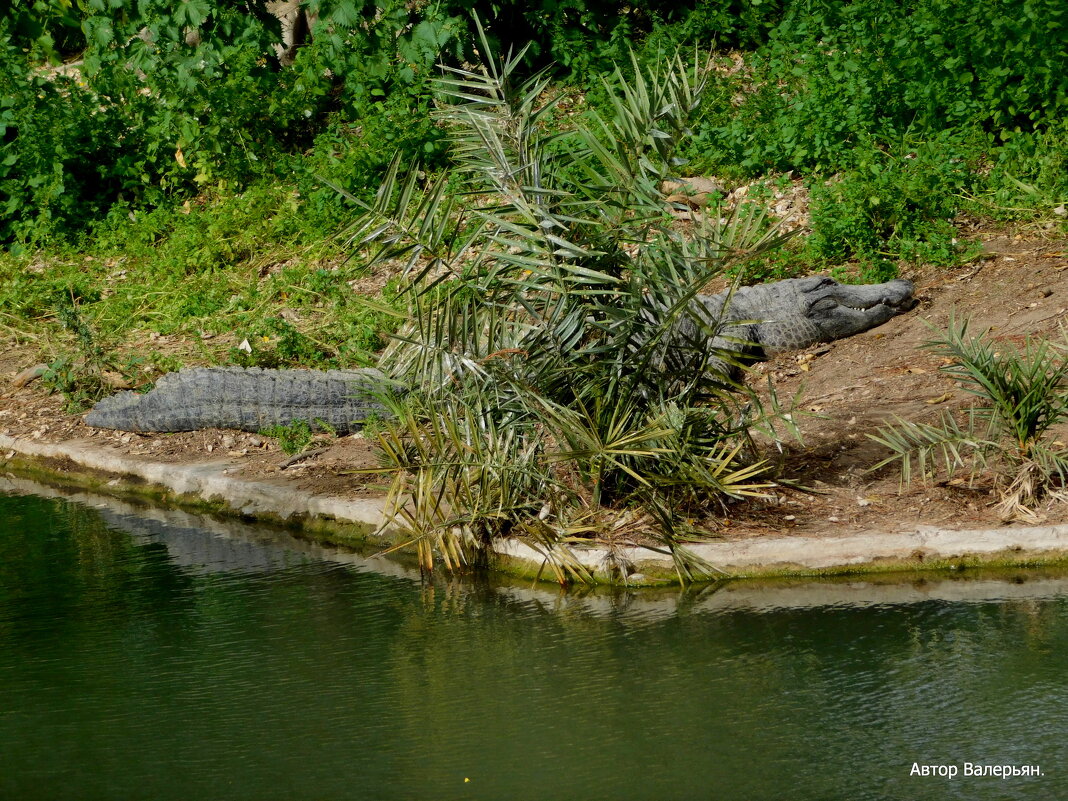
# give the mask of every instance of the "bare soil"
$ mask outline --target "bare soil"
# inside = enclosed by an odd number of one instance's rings
[[[779,492],[774,502],[745,504],[726,526],[744,536],[788,532],[808,536],[844,535],[864,532],[916,530],[920,526],[961,529],[993,527],[1007,523],[996,514],[990,483],[959,481],[902,486],[896,465],[871,473],[871,468],[887,455],[885,448],[867,437],[889,418],[936,423],[943,409],[967,408],[973,399],[941,370],[945,359],[921,347],[946,328],[951,317],[970,320],[969,328],[975,335],[988,331],[994,339],[1022,345],[1029,336],[1059,338],[1068,313],[1068,241],[1007,232],[982,236],[982,255],[960,269],[917,268],[902,274],[916,283],[917,307],[877,328],[846,340],[779,357],[758,367],[753,380],[769,375],[780,400],[801,392],[797,420],[804,444],[788,443],[782,456],[782,476],[812,488],[813,493]],[[1060,505],[1039,511],[1046,522],[1068,521],[1068,510]]]
[[[769,377],[782,400],[801,394],[797,420],[804,444],[788,443],[780,457],[782,477],[804,484],[810,491],[778,490],[772,500],[733,504],[716,524],[720,536],[735,538],[787,533],[822,538],[874,531],[914,531],[920,526],[968,529],[1001,525],[989,486],[970,487],[958,481],[901,488],[896,468],[869,471],[886,453],[866,436],[891,417],[934,422],[941,410],[966,406],[970,397],[941,371],[942,359],[920,347],[946,326],[951,315],[968,318],[975,333],[989,330],[994,337],[1020,344],[1029,336],[1058,337],[1068,314],[1068,241],[1005,231],[972,233],[983,246],[982,255],[960,269],[913,268],[902,274],[916,283],[919,303],[914,310],[860,336],[780,357],[758,366],[751,380],[760,385]],[[354,472],[376,466],[372,443],[358,435],[341,438],[320,437],[307,457],[294,462],[269,437],[223,430],[144,435],[92,429],[77,415],[65,413],[63,399],[34,380],[20,388],[11,383],[18,373],[38,361],[33,349],[10,345],[0,358],[0,433],[50,442],[81,439],[145,461],[170,463],[231,462],[231,476],[287,482],[328,496],[361,497],[381,493],[385,478]],[[1049,522],[1068,521],[1068,508],[1054,507],[1041,511]]]

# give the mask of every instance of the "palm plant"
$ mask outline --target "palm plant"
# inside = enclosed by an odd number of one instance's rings
[[[961,383],[962,387],[980,401],[966,410],[961,421],[945,411],[936,425],[905,421],[899,418],[870,437],[891,449],[892,453],[872,469],[899,461],[904,483],[913,481],[913,461],[922,477],[941,472],[949,478],[968,471],[970,480],[991,471],[999,498],[998,508],[1005,519],[1037,520],[1035,509],[1043,500],[1068,500],[1065,489],[1068,472],[1068,451],[1050,430],[1068,419],[1068,337],[1063,345],[1028,338],[1022,350],[1006,342],[995,343],[987,335],[971,336],[967,320],[958,323],[951,318],[946,334],[926,346],[948,360],[943,370]]]
[[[483,559],[494,537],[519,536],[541,551],[559,581],[591,579],[569,550],[576,541],[641,543],[671,553],[682,580],[712,572],[683,545],[698,534],[687,521],[725,499],[761,493],[769,484],[749,431],[770,416],[721,370],[732,355],[704,347],[685,352],[670,339],[680,320],[689,319],[712,341],[721,326],[692,298],[725,267],[782,241],[760,212],[746,207],[725,219],[702,220],[689,238],[675,231],[660,184],[677,165],[672,154],[699,102],[709,64],[686,65],[679,54],[645,70],[635,63],[633,80],[616,73],[613,115],[565,133],[546,133],[554,101],[545,99],[546,79],[543,73],[512,85],[523,52],[497,61],[483,36],[483,69],[447,69],[440,81],[439,119],[450,130],[457,173],[421,185],[418,170],[393,165],[372,205],[349,233],[354,246],[374,246],[373,260],[404,258],[410,318],[383,355],[381,367],[412,390],[391,402],[394,417],[380,436],[394,514],[406,523],[428,568],[436,550],[448,567]],[[450,192],[459,175],[462,191]]]

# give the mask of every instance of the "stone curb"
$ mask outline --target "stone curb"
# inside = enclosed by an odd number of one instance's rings
[[[688,546],[690,552],[732,577],[752,575],[793,574],[884,570],[896,567],[915,569],[930,565],[945,567],[949,563],[975,564],[980,563],[1028,564],[1035,561],[1050,562],[1068,558],[1068,525],[1059,525],[969,530],[954,530],[923,526],[914,532],[892,533],[868,533],[824,538],[794,537],[699,543]],[[640,548],[628,547],[611,552],[604,548],[591,548],[576,552],[575,556],[584,566],[598,573],[608,573],[613,564],[626,563],[632,574],[661,573],[672,564],[670,558]],[[498,553],[525,561],[545,561],[540,552],[521,542],[509,541],[498,548]]]
[[[0,434],[0,451],[12,451],[22,456],[37,460],[51,459],[72,462],[78,467],[115,475],[119,482],[133,478],[178,494],[209,502],[222,502],[237,514],[258,518],[272,518],[284,521],[309,518],[326,519],[376,530],[385,522],[382,499],[348,499],[319,495],[277,482],[245,480],[227,474],[235,465],[224,460],[182,465],[159,463],[130,458],[93,444],[75,440],[56,443],[46,443]]]
[[[786,537],[692,544],[688,550],[730,577],[849,572],[863,572],[979,564],[1021,565],[1068,560],[1068,524],[971,530],[957,530],[920,527],[913,533],[869,533],[826,538]],[[277,482],[247,480],[226,475],[235,465],[222,460],[189,465],[163,464],[134,459],[85,441],[48,443],[0,434],[0,451],[11,451],[29,459],[69,461],[79,468],[115,475],[115,484],[144,482],[186,497],[223,504],[237,514],[261,519],[292,520],[330,520],[359,526],[368,532],[379,530],[384,520],[383,498],[349,499],[318,495]],[[614,564],[625,563],[631,581],[662,580],[675,574],[671,557],[634,546],[613,551],[595,547],[573,551],[576,558],[602,580],[619,579]],[[522,574],[538,572],[545,561],[544,554],[524,543],[512,540],[499,543],[495,549],[508,570]]]
[[[567,593],[545,584],[503,580],[493,583],[493,593],[510,601],[575,618],[579,616],[646,625],[652,621],[705,613],[764,612],[791,609],[855,608],[937,602],[947,603],[1030,602],[1068,596],[1068,575],[1057,569],[985,573],[981,571],[921,576],[810,578],[730,581],[702,588],[669,588],[633,590],[606,588]],[[109,527],[125,531],[137,541],[164,544],[174,564],[199,573],[229,572],[267,573],[286,568],[307,558],[345,565],[358,570],[417,584],[423,577],[419,570],[385,556],[363,556],[346,549],[331,547],[276,531],[164,506],[146,506],[84,489],[59,488],[30,479],[0,476],[0,491],[59,499],[97,510]],[[482,589],[466,583],[466,587],[480,593]]]

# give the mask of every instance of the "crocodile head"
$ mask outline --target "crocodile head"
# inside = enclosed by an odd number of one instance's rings
[[[732,317],[738,319],[743,314],[758,322],[751,328],[753,339],[766,355],[804,348],[814,344],[846,338],[879,325],[914,306],[912,281],[897,279],[880,284],[845,285],[825,276],[785,280],[738,290],[732,303]]]

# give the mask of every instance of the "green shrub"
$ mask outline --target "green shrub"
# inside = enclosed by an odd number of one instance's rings
[[[0,60],[0,242],[29,242],[76,237],[116,207],[125,215],[199,195],[205,188],[238,189],[265,177],[304,176],[300,190],[308,189],[302,157],[331,120],[364,121],[367,136],[337,163],[336,154],[324,155],[320,164],[332,178],[350,167],[360,190],[378,182],[394,150],[416,151],[433,159],[435,132],[426,122],[428,68],[460,31],[453,17],[442,18],[433,8],[392,7],[373,26],[366,7],[342,29],[353,3],[340,2],[322,10],[320,35],[291,68],[281,69],[273,52],[279,23],[259,4],[239,8],[198,0],[177,4],[148,0],[130,8],[95,3],[79,6],[80,25],[86,36],[82,66],[73,79],[50,74],[11,41],[4,27]],[[42,40],[41,26],[24,25],[15,30],[18,41]]]
[[[1068,120],[1062,119],[1059,124],[1052,125],[1046,130],[1013,135],[992,155],[989,165],[990,172],[977,196],[979,209],[985,213],[1004,218],[1017,218],[1049,213],[1054,209],[1068,204]]]
[[[406,159],[420,162],[428,172],[445,167],[447,149],[444,132],[432,119],[432,100],[428,89],[419,94],[400,93],[372,102],[355,118],[337,117],[315,140],[314,147],[307,157],[295,161],[292,175],[301,199],[301,217],[304,225],[325,235],[332,233],[353,216],[353,209],[331,185],[340,187],[364,201],[370,201],[394,157],[399,153]]]
[[[817,261],[833,264],[855,257],[871,267],[899,259],[951,265],[959,256],[952,220],[961,204],[961,192],[972,180],[968,164],[951,146],[928,142],[887,152],[872,147],[856,150],[857,164],[829,182],[814,181],[811,193],[811,224],[813,232],[807,244],[809,252]]]
[[[1007,0],[977,16],[971,7],[949,0],[860,0],[850,3],[792,3],[766,42],[746,59],[746,67],[734,76],[730,96],[735,107],[709,109],[695,121],[696,135],[714,162],[739,165],[750,174],[794,170],[834,171],[846,166],[855,147],[871,140],[887,146],[907,135],[920,140],[939,136],[944,131],[980,128],[1004,141],[1019,131],[1041,130],[1062,119],[1068,102],[1068,54],[1061,41],[1068,8],[1056,0]]]
[[[473,8],[488,20],[488,41],[504,46],[534,39],[515,75],[553,60],[590,88],[589,99],[595,110],[609,107],[600,79],[615,61],[633,78],[626,50],[638,41],[638,65],[650,66],[677,46],[755,47],[742,70],[712,79],[709,97],[693,119],[693,134],[675,155],[697,169],[746,176],[793,169],[826,173],[851,167],[857,147],[890,147],[907,135],[918,141],[937,138],[945,130],[981,129],[1007,148],[1004,158],[991,152],[993,205],[1006,206],[1056,180],[1056,151],[1040,135],[1063,117],[1068,94],[1068,59],[1059,39],[1067,11],[1058,0],[1007,0],[980,15],[952,0],[858,0],[853,3],[705,0],[668,7],[646,4],[622,7],[595,0],[496,3],[490,8],[468,2],[367,4],[359,0],[316,0],[305,7],[318,15],[311,42],[298,50],[294,65],[281,67],[274,53],[280,27],[260,3],[235,6],[200,0],[178,3],[149,0],[138,4],[46,2],[16,9],[5,25],[0,60],[0,243],[17,246],[78,240],[102,220],[179,205],[213,190],[228,192],[266,182],[284,185],[302,211],[288,218],[295,236],[321,236],[345,221],[349,209],[316,180],[319,175],[367,201],[397,149],[434,171],[445,166],[443,132],[430,121],[436,61],[457,65],[474,54]],[[40,59],[76,54],[84,35],[83,67],[74,79],[45,75]],[[229,258],[224,246],[192,261],[213,264]],[[1028,148],[1050,166],[1034,176]]]
[[[100,107],[100,100],[75,79],[34,70],[8,41],[5,29],[0,23],[0,243],[45,243],[70,232],[79,233],[96,216],[106,211],[124,185],[122,179],[112,167],[123,156],[123,127],[112,109]]]

